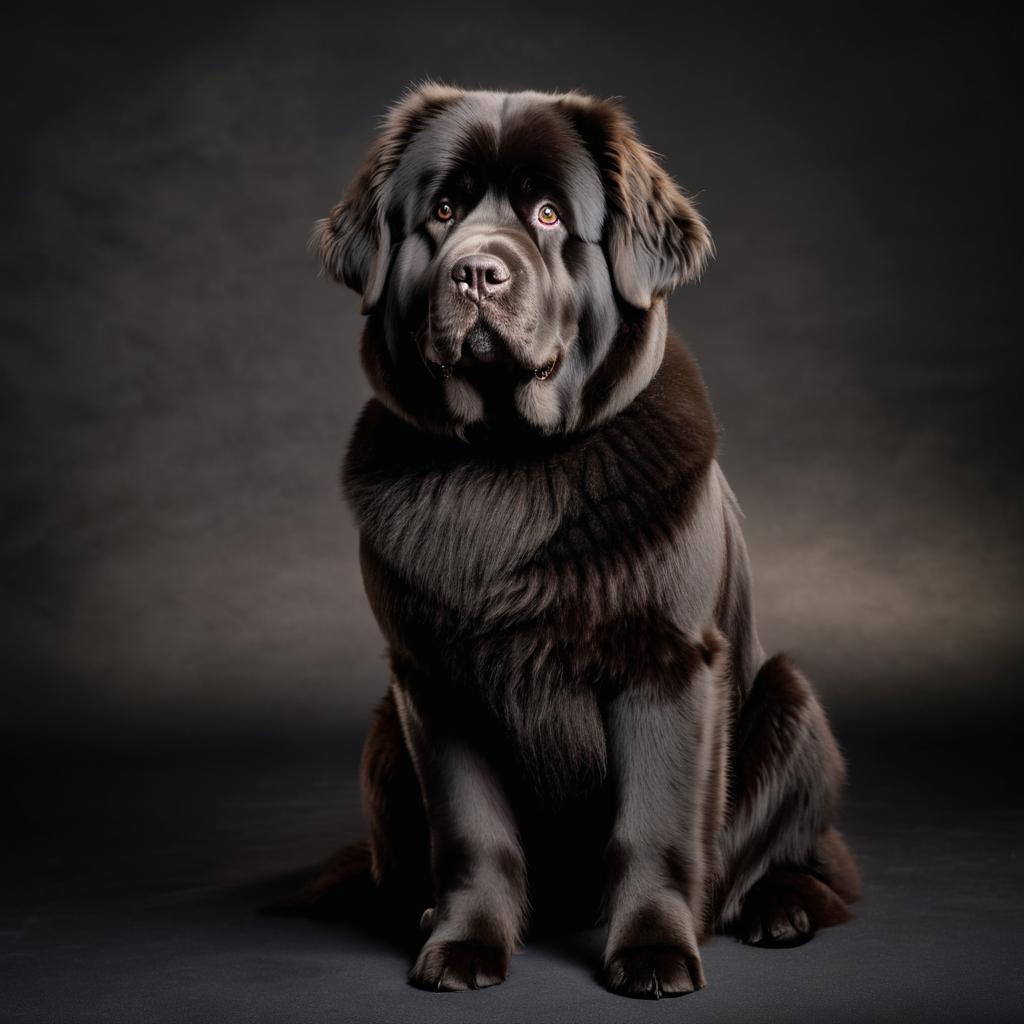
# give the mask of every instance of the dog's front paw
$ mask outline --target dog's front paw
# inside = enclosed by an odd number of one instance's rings
[[[500,948],[471,941],[444,941],[425,944],[410,974],[410,981],[418,987],[435,991],[454,991],[473,990],[500,984],[507,976],[509,968],[509,953]]]
[[[619,950],[607,957],[604,972],[605,984],[610,991],[630,997],[655,999],[686,994],[704,987],[706,983],[699,954],[673,945],[644,945]]]

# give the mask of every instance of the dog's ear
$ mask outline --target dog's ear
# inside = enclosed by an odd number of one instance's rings
[[[431,82],[427,82],[408,91],[387,113],[379,136],[370,150],[362,167],[339,203],[335,205],[328,216],[315,224],[311,243],[318,253],[324,270],[337,281],[341,281],[362,295],[361,311],[364,315],[371,312],[379,300],[386,280],[390,262],[391,234],[388,219],[391,175],[412,138],[431,118],[464,95],[462,90]]]
[[[665,296],[678,286],[699,276],[714,251],[710,233],[695,207],[646,146],[638,138],[634,124],[618,100],[598,100],[572,92],[563,98],[563,108],[597,163],[604,182],[608,207],[603,238],[616,288],[623,299],[637,308],[648,309],[656,297]]]

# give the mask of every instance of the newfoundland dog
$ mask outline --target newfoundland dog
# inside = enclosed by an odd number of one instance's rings
[[[809,681],[784,655],[766,658],[755,631],[749,570],[737,503],[716,461],[716,423],[697,365],[669,327],[666,302],[675,287],[698,276],[711,252],[710,234],[695,207],[640,140],[620,103],[572,93],[468,91],[427,82],[393,106],[356,179],[313,236],[325,271],[362,295],[362,363],[375,395],[359,417],[343,468],[343,487],[360,529],[360,559],[368,600],[386,638],[391,679],[364,746],[361,781],[370,834],[362,860],[350,851],[331,881],[364,869],[398,912],[420,922],[426,938],[410,974],[414,985],[437,990],[475,989],[502,982],[528,922],[608,923],[602,977],[610,990],[639,998],[679,995],[705,986],[698,943],[717,930],[758,946],[793,945],[846,918],[860,888],[854,860],[834,824],[845,766]]]

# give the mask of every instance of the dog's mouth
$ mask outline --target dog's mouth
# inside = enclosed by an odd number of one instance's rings
[[[464,365],[481,364],[509,363],[513,361],[509,353],[508,347],[495,330],[479,317],[467,332],[462,344],[462,351],[459,362]]]
[[[440,361],[434,363],[445,380],[457,376],[489,386],[509,386],[526,375],[538,381],[549,381],[556,373],[562,361],[561,348],[542,363],[529,363],[516,358],[506,340],[488,324],[478,319],[465,335],[458,358],[451,362]]]

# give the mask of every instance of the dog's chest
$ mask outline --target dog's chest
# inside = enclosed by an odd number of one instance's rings
[[[571,780],[600,773],[605,757],[600,695],[673,665],[712,617],[722,556],[720,496],[708,463],[687,463],[671,445],[652,446],[641,423],[619,427],[526,459],[477,457],[471,449],[430,445],[410,431],[371,431],[361,422],[346,462],[344,483],[360,528],[363,574],[370,603],[387,639],[394,671],[424,701],[436,702],[449,714],[477,716],[484,729],[493,727],[533,764],[543,764],[543,775],[554,789],[573,787]]]
[[[635,456],[629,462],[612,438],[592,438],[588,444],[519,462],[472,459],[471,452],[455,463],[399,464],[346,474],[346,491],[354,507],[364,541],[377,559],[422,600],[457,615],[464,626],[475,622],[482,633],[518,627],[556,615],[568,634],[577,625],[589,628],[610,618],[639,615],[651,608],[669,610],[683,601],[687,579],[699,590],[708,571],[709,546],[694,543],[708,489],[707,474],[674,471],[677,467],[649,465]]]

